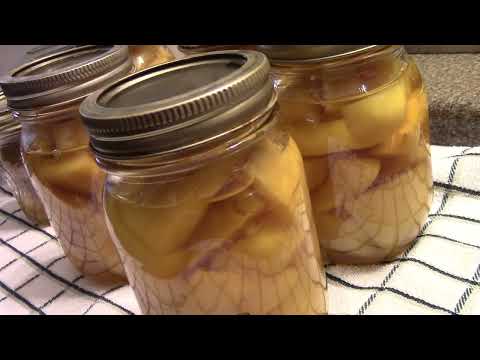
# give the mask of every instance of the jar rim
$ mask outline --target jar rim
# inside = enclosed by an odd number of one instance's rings
[[[290,50],[276,49],[274,48],[283,47],[286,45],[258,45],[256,50],[263,52],[268,56],[270,61],[273,66],[303,66],[329,64],[334,64],[340,61],[357,58],[359,56],[363,55],[367,57],[394,50],[403,47],[400,45],[361,45],[355,46],[349,45],[345,45],[341,52],[330,49],[327,50],[319,48],[326,45],[302,45],[286,46],[291,48]],[[302,46],[307,46],[311,49],[305,49],[302,55],[298,56],[298,49]],[[349,49],[345,47],[353,47]]]

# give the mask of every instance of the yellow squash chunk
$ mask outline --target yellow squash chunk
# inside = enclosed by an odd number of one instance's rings
[[[234,154],[213,163],[204,168],[200,169],[191,176],[187,178],[183,187],[187,189],[195,189],[200,198],[212,200],[212,198],[225,195],[225,188],[231,181],[236,179],[241,181],[240,177],[242,176],[241,171],[244,166],[247,159],[248,153],[244,151]],[[244,175],[244,182],[251,183],[252,179]]]
[[[154,251],[134,233],[128,225],[126,215],[131,216],[124,212],[122,207],[124,203],[108,195],[106,203],[107,211],[112,229],[123,249],[129,255],[136,259],[147,272],[156,277],[163,278],[173,277],[186,267],[193,256],[193,252],[181,250],[170,253],[166,255],[160,254]]]
[[[51,156],[43,156],[39,157],[35,156],[35,173],[39,178],[42,183],[48,187],[56,187],[68,191],[77,193],[81,195],[87,196],[96,191],[96,178],[104,174],[97,165],[91,154],[86,150],[82,150],[74,152],[62,154],[58,159]]]
[[[108,215],[108,223],[109,231],[112,231],[115,236],[116,237],[125,253],[141,262],[149,253],[149,251],[143,243],[137,240],[135,235],[126,225],[124,217],[124,213],[120,210],[120,200],[108,195],[105,202],[106,212]]]
[[[402,156],[415,157],[416,152],[420,138],[420,127],[404,133],[399,131],[394,134],[385,142],[368,151],[368,155],[378,157],[387,157]]]
[[[312,190],[316,189],[320,185],[324,183],[328,176],[329,170],[328,157],[315,157],[313,158],[304,158],[304,164],[306,177],[309,189]]]
[[[358,223],[354,218],[347,218],[343,219],[331,213],[316,212],[315,219],[319,241],[322,248],[327,250],[327,257],[330,250],[340,251],[341,252],[352,251],[359,248],[368,241],[368,236],[362,229],[362,224]]]
[[[252,234],[243,238],[236,244],[235,249],[247,254],[257,259],[268,258],[273,258],[277,255],[291,250],[295,242],[299,240],[295,238],[295,232],[289,227],[278,223],[267,218],[260,226],[260,228]]]
[[[379,160],[371,158],[347,158],[345,159],[338,159],[333,164],[331,178],[336,192],[343,194],[343,198],[352,198],[362,193],[370,187],[377,177],[380,171],[381,165]]]
[[[128,224],[134,229],[143,242],[154,251],[160,255],[168,254],[180,248],[187,243],[195,229],[207,211],[208,205],[204,202],[184,202],[178,206],[171,208],[133,208],[128,220]]]
[[[168,207],[153,207],[137,206],[133,204],[122,201],[117,201],[116,207],[122,218],[126,227],[130,230],[136,240],[143,243],[147,248],[158,256],[166,255],[175,252],[186,244],[189,240],[194,230],[198,225],[207,211],[208,205],[206,201],[196,201],[184,201],[176,206]]]
[[[259,145],[253,152],[251,157],[246,166],[246,172],[255,178],[253,185],[254,191],[267,200],[273,210],[288,217],[292,212],[292,199],[295,191],[300,183],[303,172],[303,166],[302,159],[294,142],[289,138],[285,147],[272,141],[268,140],[262,141]]]
[[[322,246],[328,245],[329,242],[334,240],[338,238],[340,234],[340,229],[342,222],[338,217],[329,213],[325,212],[316,211],[314,216],[319,240]]]
[[[344,198],[342,193],[337,190],[331,177],[329,177],[325,183],[320,186],[311,194],[311,198],[312,206],[315,211],[325,212],[335,208],[341,206]]]
[[[375,159],[367,158],[353,158],[351,159],[339,159],[333,162],[332,171],[326,182],[317,188],[311,195],[312,204],[316,211],[326,212],[334,208],[340,207],[345,200],[356,196],[365,191],[374,182],[378,175],[380,170],[380,161]]]
[[[414,153],[409,154],[395,157],[386,157],[381,159],[382,166],[381,167],[381,171],[378,177],[384,181],[389,181],[393,177],[397,176],[405,171],[409,170],[417,165],[426,161],[430,161],[431,156],[430,151],[430,147],[427,143],[421,142],[416,148]]]
[[[47,197],[51,205],[49,206],[58,206],[62,207],[64,206],[71,210],[76,211],[82,210],[88,208],[92,206],[92,201],[91,197],[85,195],[78,192],[67,191],[62,188],[52,186],[48,184],[42,184],[42,192],[48,193]],[[57,205],[54,204],[58,201]]]
[[[375,137],[354,138],[347,127],[345,121],[341,120],[336,120],[318,123],[306,123],[298,124],[288,127],[288,130],[294,139],[304,157],[308,157],[323,156],[328,154],[352,150],[357,150],[364,149],[375,146],[384,140],[384,138],[379,140]]]
[[[239,170],[234,172],[231,176],[229,180],[224,185],[210,200],[212,202],[216,202],[224,200],[232,197],[244,191],[253,184],[254,178],[243,170]]]
[[[146,271],[155,277],[163,279],[173,278],[186,269],[190,261],[194,257],[193,252],[181,250],[164,256],[156,256],[151,254],[143,259],[143,267],[145,271]]]
[[[423,123],[428,117],[428,106],[426,96],[423,91],[417,91],[410,96],[407,104],[405,122],[388,140],[372,149],[369,152],[370,155],[384,157],[403,156],[407,156],[413,159],[416,158],[418,146],[420,141]]]
[[[232,156],[229,156],[218,161],[196,170],[192,173],[173,181],[158,185],[158,189],[152,193],[151,198],[148,202],[156,206],[163,207],[176,206],[184,202],[192,202],[199,201],[199,202],[216,200],[218,196],[225,195],[225,187],[231,181],[233,176],[240,176],[238,168],[243,166],[247,156],[246,152]]]
[[[346,202],[345,207],[346,211],[362,225],[362,229],[367,233],[372,243],[385,249],[391,249],[414,239],[412,235],[412,229],[418,229],[424,219],[423,213],[425,208],[429,208],[431,196],[431,178],[430,165],[427,161],[394,178],[390,181],[380,185],[350,201]],[[403,224],[410,224],[408,227]]]
[[[356,141],[364,142],[368,140],[377,144],[383,142],[391,136],[404,123],[406,112],[407,94],[404,81],[398,81],[394,85],[346,105],[343,109],[346,124],[350,132]]]
[[[232,239],[235,234],[242,229],[247,222],[258,214],[264,209],[265,205],[263,200],[255,196],[252,192],[245,191],[232,198],[211,205],[208,210],[207,213],[193,234],[194,242],[201,241],[219,241],[223,242]]]

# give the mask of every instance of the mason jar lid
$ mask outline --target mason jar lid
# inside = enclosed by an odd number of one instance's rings
[[[159,65],[124,78],[97,92],[86,98],[80,107],[80,113],[91,135],[91,147],[96,154],[104,159],[131,158],[169,153],[193,148],[213,140],[218,141],[251,124],[252,119],[273,109],[276,101],[272,83],[269,78],[270,65],[265,54],[253,51],[222,51],[199,55]]]
[[[335,60],[360,54],[373,51],[386,46],[387,45],[257,45],[257,50],[266,54],[272,63],[306,63]]]
[[[107,46],[86,45],[57,52],[28,62],[10,71],[9,75],[0,78],[0,84],[8,100],[9,107],[16,110],[27,109],[58,104],[68,101],[82,98],[104,86],[110,82],[126,75],[131,70],[132,65],[127,46],[105,45]]]
[[[7,105],[7,101],[5,96],[0,89],[0,140],[9,136],[19,134],[21,129],[21,125],[19,122],[15,121]]]

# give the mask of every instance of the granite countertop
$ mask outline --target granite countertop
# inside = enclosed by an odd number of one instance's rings
[[[429,55],[419,54],[414,56],[424,76],[428,91],[430,103],[431,139],[433,145],[477,146],[480,145],[480,121],[480,54],[437,54]]]

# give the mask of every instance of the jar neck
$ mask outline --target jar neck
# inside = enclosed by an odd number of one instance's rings
[[[403,46],[395,45],[392,45],[380,48],[373,48],[371,51],[355,55],[347,56],[343,58],[329,59],[314,61],[302,62],[304,61],[294,62],[276,62],[271,59],[272,70],[272,74],[281,74],[302,75],[316,70],[323,71],[339,71],[341,69],[379,60],[393,60],[400,59],[406,55],[406,52]]]
[[[272,66],[271,75],[276,89],[281,99],[296,99],[301,98],[305,101],[318,102],[339,102],[352,101],[375,91],[379,91],[400,79],[410,65],[404,47],[392,45],[346,58],[333,61],[326,61],[311,63],[304,63]]]
[[[28,109],[12,109],[12,114],[15,119],[25,125],[39,125],[47,123],[58,122],[80,118],[79,111],[80,105],[84,99],[84,96],[80,99],[77,99],[63,103],[45,107]]]
[[[147,179],[154,181],[161,179],[166,179],[189,173],[205,166],[224,157],[230,156],[238,152],[246,150],[265,137],[266,134],[274,128],[277,123],[278,106],[275,101],[274,107],[263,113],[251,121],[251,125],[240,129],[227,140],[222,138],[217,140],[210,141],[197,147],[187,150],[174,151],[168,154],[152,155],[139,158],[121,159],[105,159],[96,153],[96,160],[99,166],[112,175],[121,177],[125,180],[133,183],[138,181],[143,182]]]

